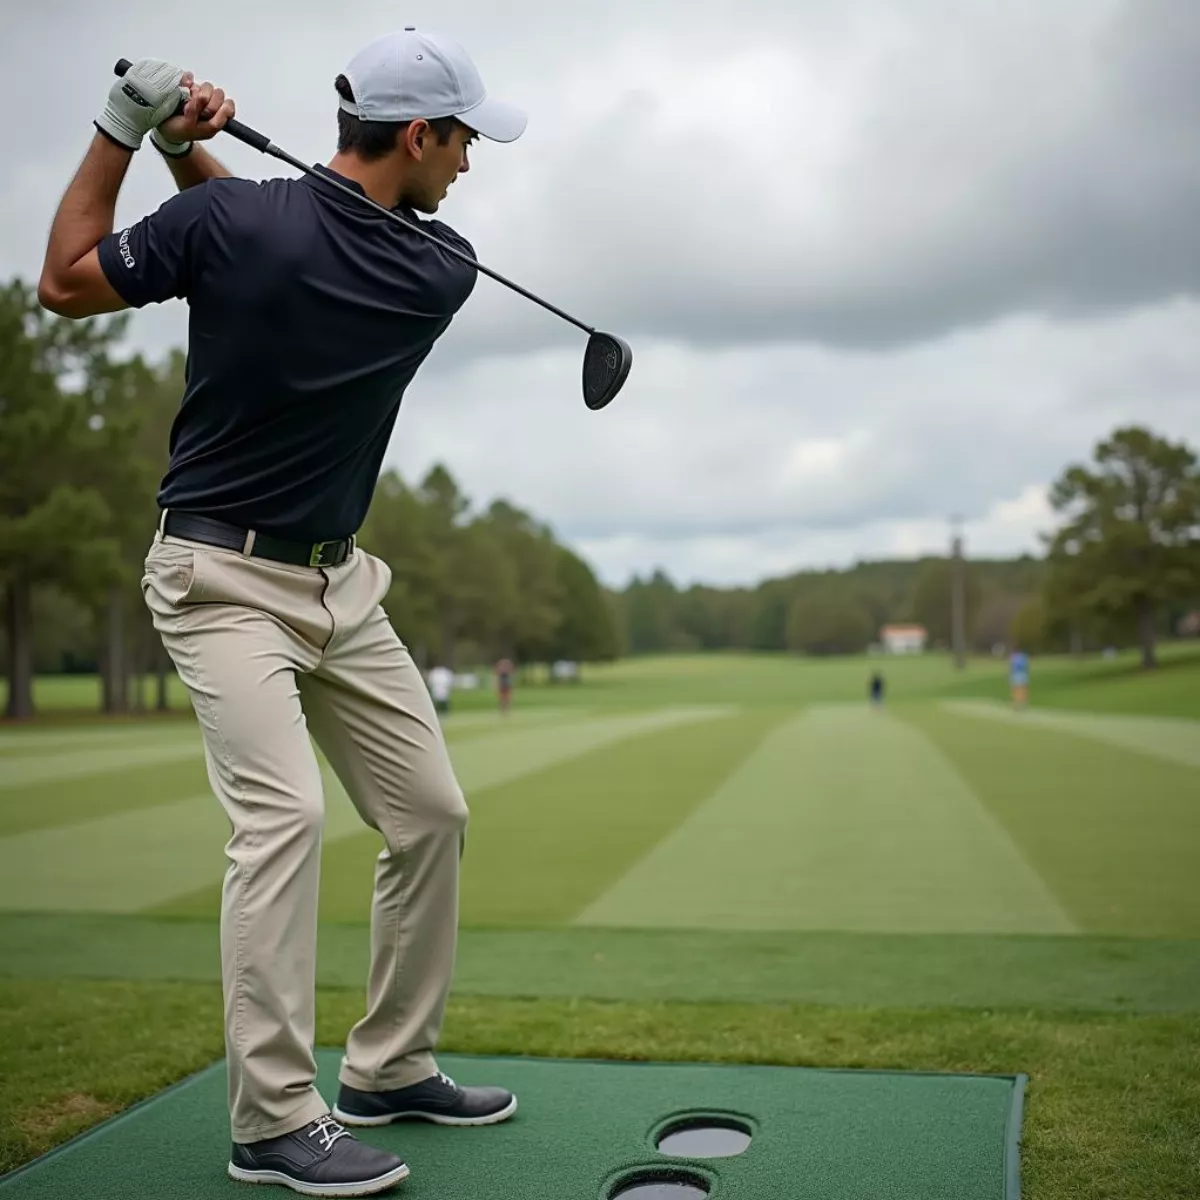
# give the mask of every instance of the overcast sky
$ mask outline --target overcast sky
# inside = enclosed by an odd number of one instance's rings
[[[678,582],[742,583],[799,568],[945,549],[950,514],[962,515],[971,552],[996,555],[1038,549],[1048,481],[1119,423],[1136,421],[1200,448],[1200,11],[1198,0],[660,0],[583,6],[538,0],[339,4],[268,0],[216,10],[145,3],[9,0],[1,12],[0,69],[22,112],[3,129],[6,170],[0,185],[0,277],[37,275],[54,206],[86,146],[118,57],[165,56],[227,87],[244,119],[307,162],[328,161],[335,132],[332,80],[363,42],[406,23],[445,32],[468,47],[491,93],[528,109],[529,131],[514,145],[482,144],[439,215],[470,239],[482,261],[634,346],[634,370],[620,397],[601,414],[584,409],[578,384],[584,336],[485,278],[406,395],[388,458],[410,481],[441,460],[479,504],[502,495],[546,520],[613,585],[661,564]],[[169,196],[169,175],[150,150],[136,156],[117,214],[123,225]],[[175,302],[136,314],[132,340],[154,356],[187,340],[187,307]],[[281,165],[224,138],[214,148],[235,173],[263,179]]]

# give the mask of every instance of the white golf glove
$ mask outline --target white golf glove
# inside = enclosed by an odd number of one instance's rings
[[[134,63],[123,77],[117,79],[110,89],[106,106],[95,122],[97,127],[115,141],[131,150],[139,149],[145,135],[173,115],[181,99],[186,99],[187,93],[179,84],[184,72],[175,65],[159,59],[140,59]]]

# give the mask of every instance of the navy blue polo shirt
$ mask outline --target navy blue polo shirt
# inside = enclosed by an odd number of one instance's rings
[[[475,286],[477,271],[423,238],[318,179],[213,180],[180,192],[151,215],[99,243],[99,262],[116,292],[134,309],[172,298],[186,299],[190,307],[187,387],[171,431],[169,466],[158,495],[159,504],[303,542],[331,540],[356,533],[366,515],[405,388]],[[472,246],[441,221],[421,221],[428,231],[474,258]],[[360,191],[362,187],[322,167],[317,170]],[[420,220],[412,209],[401,208],[406,220]]]

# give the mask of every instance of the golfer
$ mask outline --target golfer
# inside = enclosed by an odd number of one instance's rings
[[[452,670],[443,664],[439,663],[430,670],[428,676],[428,686],[435,705],[435,709],[440,715],[449,713],[454,681],[454,675]]]
[[[498,661],[495,667],[497,690],[501,713],[506,716],[510,712],[515,667],[511,660],[506,657]]]
[[[1022,710],[1027,707],[1029,691],[1030,667],[1028,654],[1018,645],[1010,656],[1009,671],[1010,695],[1013,707],[1018,710]]]
[[[489,97],[466,51],[444,38],[408,27],[362,49],[336,81],[338,150],[315,178],[239,181],[202,147],[235,113],[224,92],[161,60],[141,59],[111,88],[91,144],[53,221],[38,295],[45,308],[74,319],[183,297],[190,307],[189,365],[142,580],[145,603],[189,693],[203,734],[210,783],[231,822],[220,920],[233,1179],[276,1183],[312,1196],[363,1195],[385,1190],[409,1174],[403,1159],[360,1142],[346,1130],[412,1116],[450,1125],[485,1125],[511,1116],[517,1100],[501,1088],[462,1088],[440,1073],[434,1057],[455,958],[460,857],[468,814],[424,679],[379,606],[391,583],[388,567],[355,544],[406,387],[475,286],[475,268],[326,184],[335,179],[415,221],[436,212],[448,189],[468,168],[468,147],[477,135],[507,143],[524,132],[525,115]],[[371,911],[371,961],[366,1012],[348,1035],[333,1111],[314,1085],[314,986],[323,795],[310,733],[329,759],[365,823],[381,834]],[[114,208],[131,159],[147,138],[166,159],[181,192],[141,221],[114,233]],[[471,246],[440,221],[423,227],[473,257]]]

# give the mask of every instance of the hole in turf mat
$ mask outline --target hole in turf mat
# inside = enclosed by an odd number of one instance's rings
[[[674,1121],[663,1130],[656,1142],[657,1150],[668,1155],[695,1158],[731,1157],[742,1154],[750,1144],[753,1135],[748,1127],[730,1118],[702,1116]]]
[[[644,1171],[625,1179],[610,1195],[610,1200],[704,1200],[709,1194],[708,1184],[701,1178],[691,1174],[679,1172]]]

